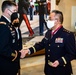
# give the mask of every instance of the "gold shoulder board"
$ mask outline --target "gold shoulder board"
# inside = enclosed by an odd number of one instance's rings
[[[0,22],[0,24],[5,24],[6,26],[6,22]]]

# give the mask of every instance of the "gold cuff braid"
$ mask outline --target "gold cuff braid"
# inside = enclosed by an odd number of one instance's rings
[[[62,57],[62,61],[63,60],[66,65],[67,63],[64,57]]]
[[[36,50],[35,47],[32,47],[34,51],[35,54]]]
[[[15,53],[16,53],[14,59],[11,60],[14,61],[17,57],[18,54],[16,50]]]

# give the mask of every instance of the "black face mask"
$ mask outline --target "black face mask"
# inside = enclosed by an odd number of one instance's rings
[[[12,22],[16,19],[18,18],[19,19],[18,13],[16,12],[14,12],[11,16],[11,22]],[[15,27],[19,27],[19,23],[13,23],[14,28]]]
[[[14,23],[13,26],[15,27],[19,27],[19,23]]]

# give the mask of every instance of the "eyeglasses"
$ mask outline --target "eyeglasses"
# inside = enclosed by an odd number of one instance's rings
[[[12,10],[8,9],[11,13],[16,12],[18,12],[16,10]]]
[[[9,8],[8,10],[12,13],[13,13]]]
[[[49,20],[53,21],[54,20],[58,20],[58,18],[53,19],[52,20],[50,16],[48,19]]]

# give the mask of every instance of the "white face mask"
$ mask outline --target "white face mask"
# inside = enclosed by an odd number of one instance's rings
[[[55,21],[51,21],[49,19],[47,22],[47,26],[50,30],[54,25]]]

